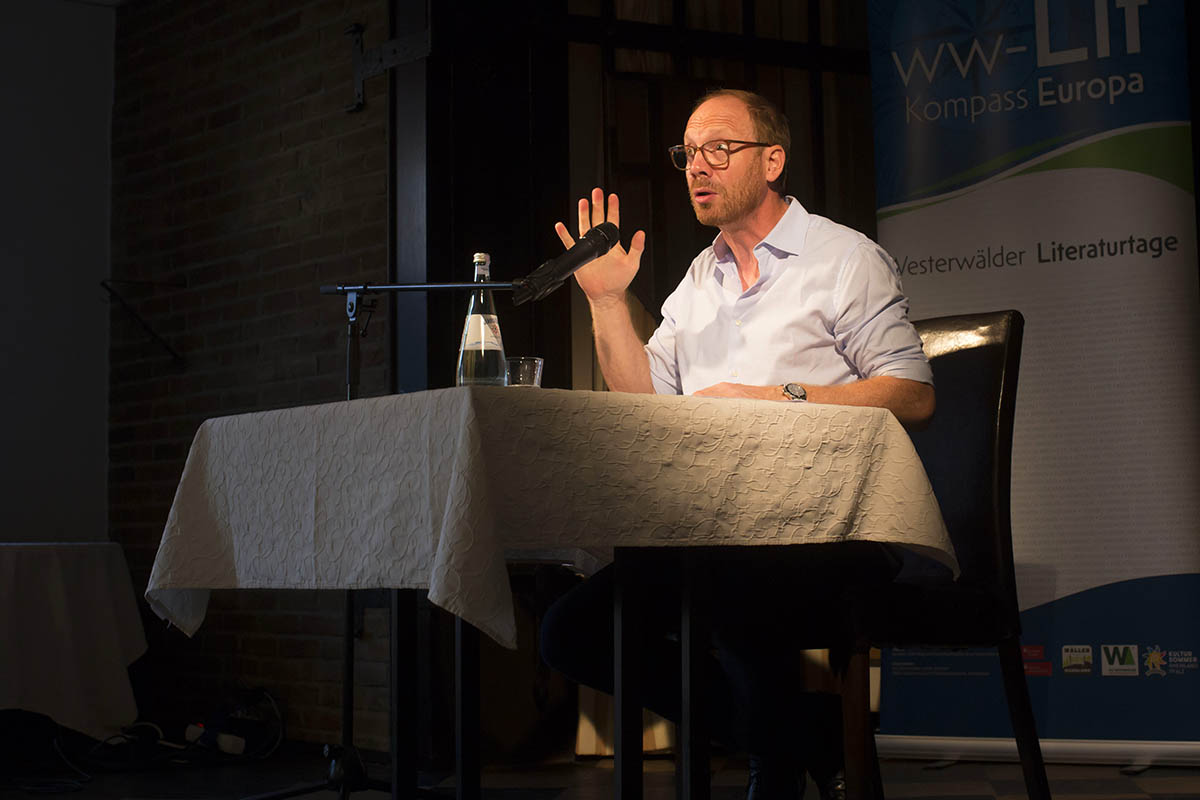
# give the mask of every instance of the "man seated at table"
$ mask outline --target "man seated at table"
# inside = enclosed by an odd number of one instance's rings
[[[625,294],[638,269],[646,238],[643,230],[575,274],[591,308],[597,352],[606,382],[612,390],[883,407],[908,426],[923,423],[934,413],[931,370],[910,322],[896,264],[866,236],[806,211],[795,198],[782,194],[791,138],[786,119],[768,100],[748,92],[718,89],[698,101],[685,127],[683,144],[670,148],[671,161],[685,174],[691,204],[700,222],[720,229],[712,245],[695,258],[682,282],[662,306],[663,322],[645,345],[635,332]],[[751,754],[750,800],[799,797],[807,770],[826,796],[837,796],[840,764],[840,715],[837,697],[800,692],[794,656],[800,647],[823,647],[834,641],[840,624],[837,593],[852,581],[891,580],[899,561],[881,545],[856,543],[791,549],[766,563],[735,549],[723,562],[719,585],[704,588],[713,612],[714,661],[706,677],[713,738]],[[546,662],[581,683],[612,692],[612,568],[601,571],[559,600],[547,615],[541,634]],[[647,706],[670,718],[679,719],[678,579],[649,563],[643,586],[651,594],[643,622]],[[618,196],[598,189],[578,203],[578,236],[604,221],[620,225]],[[555,230],[566,247],[575,244],[565,225],[558,223]]]

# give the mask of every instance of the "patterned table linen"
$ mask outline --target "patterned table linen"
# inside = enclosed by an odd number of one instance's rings
[[[504,553],[543,548],[608,552],[615,546],[751,545],[873,540],[902,544],[958,572],[951,544],[926,475],[907,435],[891,413],[880,409],[762,401],[537,389],[462,387],[210,419],[196,433],[164,531],[146,596],[155,612],[192,635],[203,621],[210,588],[427,588],[432,602],[467,620],[506,647],[516,647],[516,633]]]
[[[100,740],[116,735],[138,718],[128,667],[146,651],[147,645],[130,574],[121,545],[113,542],[0,542],[0,709],[20,709],[48,716],[58,724]],[[0,756],[0,763],[18,763]]]

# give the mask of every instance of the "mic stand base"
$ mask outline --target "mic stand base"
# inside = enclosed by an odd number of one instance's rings
[[[416,667],[404,659],[412,659],[418,647],[416,589],[390,589],[391,644],[389,669],[390,701],[389,747],[391,760],[391,782],[368,778],[361,756],[353,744],[354,643],[356,626],[354,592],[346,589],[343,641],[342,746],[325,748],[325,755],[330,761],[327,781],[249,797],[242,800],[280,800],[320,791],[338,790],[341,800],[347,800],[351,792],[370,789],[390,792],[393,800],[423,798],[447,799],[447,794],[419,787],[416,754],[419,733]],[[455,800],[478,800],[481,796],[480,774],[479,685],[479,631],[459,618],[455,619],[455,641],[456,691]],[[344,294],[347,319],[346,364],[346,400],[354,400],[360,384],[360,338],[366,334],[366,325],[359,331],[358,310],[373,311],[375,303],[371,295],[404,291],[461,290],[529,288],[525,280],[514,283],[347,285],[321,286],[321,294]],[[402,725],[400,713],[402,704],[409,715]]]

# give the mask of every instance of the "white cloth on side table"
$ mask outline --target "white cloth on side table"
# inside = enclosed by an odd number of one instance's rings
[[[4,543],[0,545],[0,699],[0,708],[18,708],[45,714],[61,725],[99,739],[105,739],[136,720],[137,710],[127,668],[147,647],[130,575],[119,543]]]
[[[958,572],[950,541],[921,463],[905,431],[887,410],[797,403],[520,388],[461,387],[206,420],[195,435],[145,594],[153,610],[191,636],[203,621],[210,588],[427,588],[431,601],[471,623],[506,647],[515,647],[516,633],[504,553],[516,550],[575,548],[610,552],[616,546],[772,545],[848,541],[900,543]]]

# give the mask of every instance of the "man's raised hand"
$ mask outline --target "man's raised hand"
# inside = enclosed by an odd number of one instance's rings
[[[606,254],[586,265],[573,274],[591,303],[624,302],[624,293],[637,273],[645,244],[645,232],[639,230],[633,235],[628,251],[619,243]],[[590,199],[581,197],[578,206],[578,234],[581,238],[594,226],[606,221],[620,227],[619,199],[615,193],[608,196],[607,214],[604,209],[604,191],[598,187],[593,189]],[[562,221],[555,224],[556,233],[566,248],[572,247],[575,243]]]

